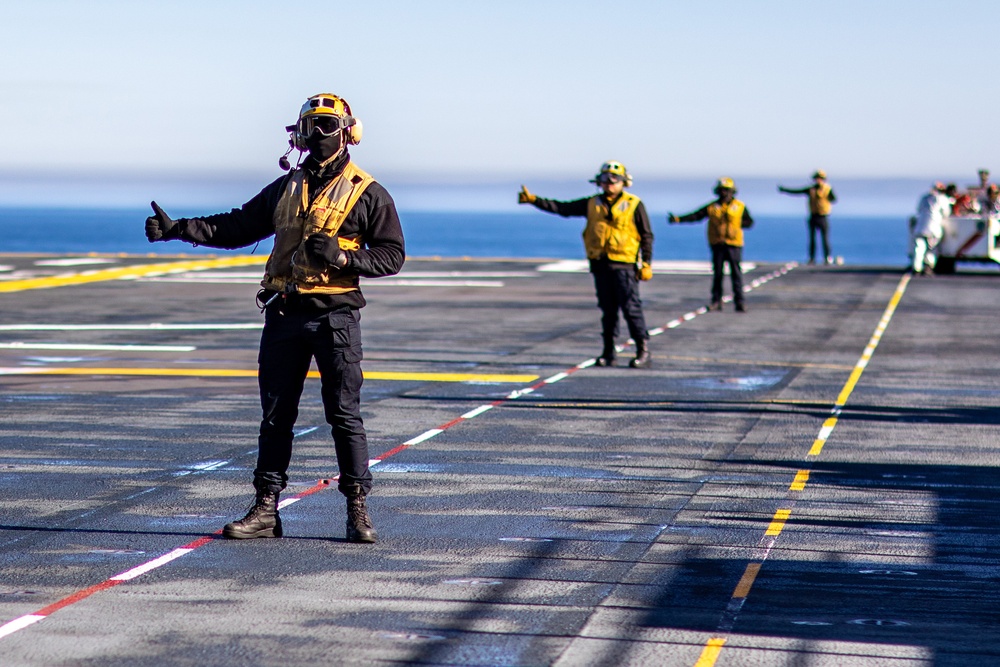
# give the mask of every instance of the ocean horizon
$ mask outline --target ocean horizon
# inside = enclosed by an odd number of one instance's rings
[[[447,211],[400,211],[408,257],[489,257],[573,259],[584,256],[581,235],[584,224],[583,218],[563,218],[525,207],[510,213]],[[144,221],[149,212],[140,208],[86,209],[0,208],[0,252],[56,254],[245,254],[252,251],[265,256],[272,248],[271,238],[257,245],[231,251],[195,246],[178,241],[149,243],[144,236]],[[907,263],[908,238],[906,218],[862,216],[833,216],[830,235],[833,254],[849,264],[903,266]],[[806,261],[808,241],[805,216],[755,215],[755,225],[746,231],[745,261]],[[709,257],[704,223],[667,225],[665,214],[653,216],[655,260],[703,260]],[[176,217],[204,215],[205,211],[179,208],[167,212]]]
[[[252,248],[229,251],[195,247],[179,242],[148,244],[143,233],[143,222],[150,213],[148,202],[155,199],[172,217],[202,216],[230,210],[249,199],[278,174],[189,177],[137,175],[113,179],[101,174],[74,174],[58,186],[32,176],[0,174],[0,252],[37,253],[226,254],[251,252]],[[584,179],[475,180],[451,178],[435,184],[393,176],[380,180],[393,196],[402,220],[409,256],[546,258],[567,259],[582,257],[582,219],[564,219],[515,202],[521,183],[541,196],[564,200],[590,196],[596,189]],[[906,266],[908,250],[908,220],[931,180],[916,178],[830,178],[838,197],[830,223],[831,252],[847,264]],[[737,177],[738,192],[757,222],[746,234],[745,259],[749,261],[803,261],[807,260],[806,197],[779,194],[776,186],[803,187],[810,181],[806,178]],[[704,224],[667,225],[666,214],[693,211],[712,200],[713,179],[692,177],[640,180],[629,190],[642,198],[653,223],[655,260],[697,260],[709,257]],[[265,239],[254,252],[268,254],[272,243]]]

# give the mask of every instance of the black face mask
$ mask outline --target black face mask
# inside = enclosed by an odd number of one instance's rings
[[[343,132],[337,132],[332,136],[326,136],[317,131],[313,131],[305,140],[306,146],[311,156],[320,164],[324,163],[339,152],[342,148]]]

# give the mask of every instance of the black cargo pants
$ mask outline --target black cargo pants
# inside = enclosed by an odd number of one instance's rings
[[[827,215],[811,214],[808,220],[809,246],[809,260],[814,262],[816,251],[816,238],[817,232],[820,236],[823,255],[822,260],[831,256],[831,252],[828,237],[829,224]]]
[[[733,300],[736,306],[744,305],[743,279],[741,265],[742,247],[721,243],[712,245],[713,279],[711,297],[712,303],[721,302],[723,290],[724,265],[729,263],[733,294]]]
[[[363,379],[360,364],[362,353],[359,312],[353,308],[327,312],[281,312],[276,304],[267,309],[259,354],[259,383],[262,411],[257,465],[254,474],[255,489],[276,493],[284,489],[288,480],[287,471],[291,458],[294,426],[298,413],[299,402],[311,360],[315,357],[321,378],[321,392],[326,420],[331,426],[340,475],[339,487],[342,492],[349,486],[359,483],[366,494],[370,491],[372,480],[366,434],[360,412],[360,395]]]
[[[617,337],[619,328],[619,310],[624,318],[631,338],[635,341],[644,341],[649,338],[639,293],[639,284],[634,264],[601,260],[590,260],[590,269],[593,274],[598,304],[602,312],[602,334],[605,341],[612,341]]]

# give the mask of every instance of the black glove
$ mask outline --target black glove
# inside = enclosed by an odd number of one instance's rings
[[[180,232],[177,222],[170,218],[154,201],[150,203],[155,215],[146,218],[145,229],[146,236],[149,242],[164,241],[180,237]]]
[[[339,268],[346,267],[348,259],[347,255],[340,247],[338,239],[321,233],[315,233],[307,238],[305,242],[305,247],[308,253],[320,258],[332,266]]]

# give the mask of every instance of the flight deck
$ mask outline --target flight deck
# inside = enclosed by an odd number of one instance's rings
[[[219,529],[247,510],[260,416],[255,357],[263,318],[253,301],[265,257],[0,254],[0,664],[7,666],[372,665],[950,667],[1000,665],[1000,374],[997,370],[1000,275],[969,270],[938,277],[913,276],[899,267],[744,263],[748,313],[706,311],[712,272],[707,262],[655,262],[653,279],[640,285],[654,363],[648,370],[627,368],[634,347],[624,345],[615,368],[594,367],[602,342],[592,279],[578,260],[410,258],[399,276],[363,281],[364,411],[375,485],[368,504],[380,541],[369,546],[344,541],[345,501],[336,489],[336,460],[315,377],[308,379],[297,422],[289,485],[281,497],[284,538],[225,541]]]

